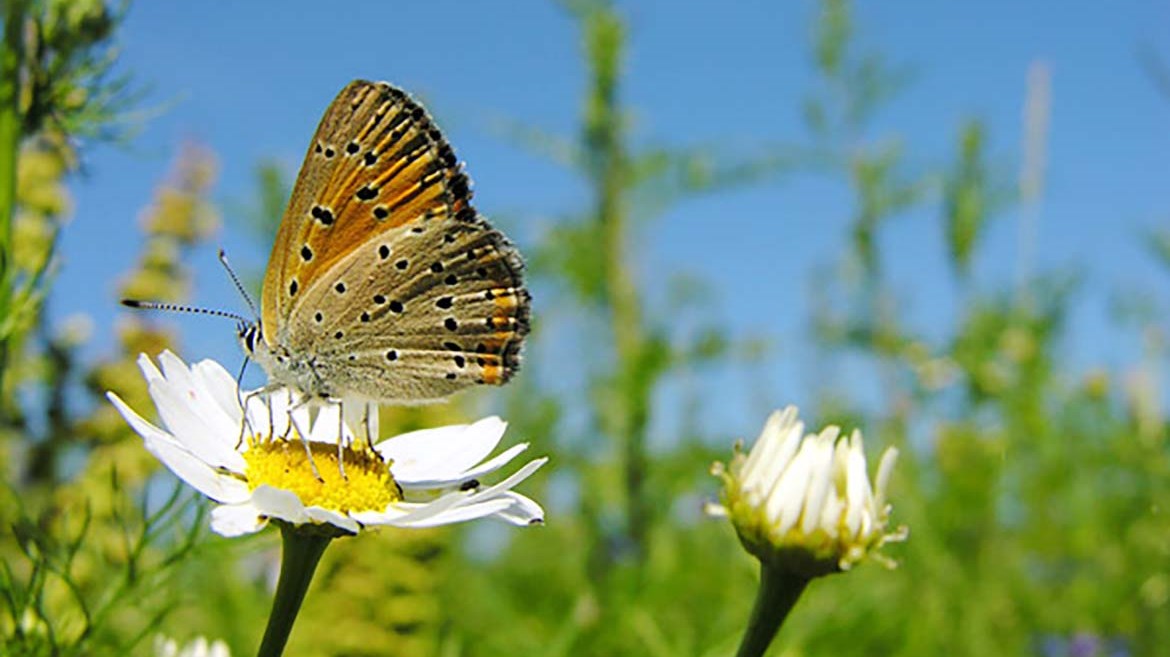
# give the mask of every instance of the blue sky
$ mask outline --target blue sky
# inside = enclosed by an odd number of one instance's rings
[[[84,311],[98,323],[91,355],[110,347],[117,278],[130,267],[139,249],[138,219],[182,140],[195,139],[215,151],[221,168],[215,196],[222,204],[224,227],[217,239],[240,269],[261,269],[268,252],[244,227],[238,208],[254,194],[253,168],[261,158],[277,158],[294,172],[324,107],[347,81],[360,77],[393,81],[427,102],[475,180],[477,205],[487,216],[503,215],[522,250],[552,217],[586,208],[588,194],[578,178],[500,137],[491,127],[500,118],[571,136],[579,116],[584,73],[577,28],[552,2],[510,2],[344,3],[212,3],[136,2],[121,33],[121,69],[152,90],[146,104],[166,108],[128,149],[99,144],[86,151],[87,176],[72,183],[77,211],[62,243],[63,265],[51,306],[56,317]],[[1166,279],[1141,246],[1141,231],[1170,224],[1170,98],[1160,95],[1138,62],[1138,48],[1151,45],[1170,62],[1170,4],[1157,2],[955,3],[860,3],[857,20],[863,46],[913,68],[913,84],[880,114],[873,132],[902,136],[917,168],[948,161],[959,125],[966,117],[982,117],[989,125],[994,161],[1014,178],[1019,158],[1026,73],[1031,62],[1042,59],[1051,67],[1053,100],[1046,189],[1039,226],[1036,270],[1082,265],[1087,273],[1066,352],[1077,366],[1125,366],[1138,356],[1129,335],[1123,348],[1106,313],[1106,301],[1116,289],[1164,290]],[[813,83],[808,49],[814,2],[677,2],[657,1],[617,3],[630,22],[625,92],[639,144],[721,144],[731,151],[803,138],[799,104]],[[799,356],[807,342],[808,292],[816,266],[834,262],[845,241],[849,204],[839,184],[808,175],[701,198],[675,207],[636,236],[639,275],[657,281],[663,272],[690,271],[710,283],[714,310],[729,320],[733,335],[766,335],[779,345],[766,377],[771,405],[810,400]],[[928,334],[957,311],[936,213],[922,212],[901,217],[884,238],[889,270],[914,323]],[[185,357],[240,362],[230,323],[191,317],[172,319],[183,333]],[[999,215],[976,264],[981,282],[1011,281],[1014,275],[1017,213]],[[209,250],[196,254],[194,304],[239,310],[242,306]],[[728,401],[733,425],[720,430],[747,435],[763,418],[754,402]],[[742,380],[727,389],[746,393]],[[557,357],[543,349],[530,357]]]

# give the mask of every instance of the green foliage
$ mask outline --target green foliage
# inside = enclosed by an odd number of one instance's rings
[[[191,558],[202,537],[204,520],[188,491],[178,485],[156,510],[148,511],[145,497],[138,506],[120,484],[118,473],[111,471],[110,482],[117,506],[106,525],[99,528],[89,507],[83,504],[67,509],[55,508],[35,513],[14,496],[6,496],[2,519],[13,535],[1,548],[5,558],[0,573],[0,590],[3,602],[0,614],[0,648],[10,655],[64,655],[125,654],[152,632],[178,601],[178,589],[174,587],[175,563]],[[104,563],[95,560],[94,542],[110,541]]]
[[[258,164],[255,169],[257,193],[255,202],[244,213],[254,227],[257,234],[267,237],[275,234],[283,215],[292,191],[287,172],[281,164],[273,160],[266,160]]]
[[[125,654],[139,649],[183,598],[185,589],[178,585],[190,568],[201,568],[201,547],[206,544],[204,508],[181,486],[164,499],[152,474],[158,466],[105,404],[104,392],[114,389],[137,405],[146,392],[132,360],[141,351],[156,352],[170,341],[164,332],[132,320],[121,326],[121,354],[94,365],[79,362],[78,352],[88,339],[88,318],[74,317],[52,326],[42,308],[52,289],[58,241],[72,207],[64,182],[78,158],[74,137],[119,137],[117,118],[129,105],[125,82],[108,76],[115,57],[111,40],[120,16],[100,2],[30,2],[15,0],[4,5],[4,38],[0,55],[0,237],[0,336],[3,352],[0,362],[0,448],[4,455],[4,495],[0,499],[0,557],[0,653],[15,655]],[[185,249],[206,238],[216,223],[203,198],[214,174],[209,161],[190,150],[182,158],[175,183],[160,190],[156,205],[146,216],[147,246],[139,269],[126,280],[125,292],[156,298],[182,298],[184,272],[179,262]],[[83,383],[90,383],[100,402],[79,401],[77,393]]]
[[[838,146],[849,141],[869,123],[882,103],[892,97],[909,81],[910,75],[906,67],[891,67],[879,53],[859,52],[860,46],[855,34],[851,3],[847,0],[827,0],[820,4],[820,11],[814,30],[813,48],[815,68],[820,78],[815,89],[803,102],[804,116],[813,138],[838,142]]]
[[[910,541],[894,551],[902,565],[891,573],[875,567],[814,583],[781,633],[776,654],[1031,654],[1047,639],[1087,633],[1122,643],[1131,654],[1154,654],[1170,629],[1164,620],[1167,523],[1160,513],[1167,465],[1164,418],[1148,391],[1135,399],[1097,373],[1076,384],[1060,350],[1068,310],[1078,294],[1077,275],[1050,275],[1029,282],[1035,302],[1021,306],[1010,289],[981,289],[973,264],[987,226],[1008,197],[989,163],[987,128],[976,118],[962,125],[952,166],[912,172],[906,162],[922,160],[899,137],[869,135],[870,119],[906,79],[903,70],[859,49],[848,2],[826,2],[816,31],[815,58],[821,79],[807,104],[812,146],[787,150],[797,165],[841,178],[854,193],[849,236],[838,274],[818,277],[814,331],[828,373],[844,349],[869,360],[884,392],[877,404],[854,402],[831,373],[815,422],[863,427],[872,444],[895,443],[904,451],[893,487],[894,516],[911,527]],[[646,460],[641,491],[651,512],[641,562],[624,561],[629,538],[618,531],[630,493],[628,463],[597,440],[623,446],[621,417],[661,378],[683,374],[674,364],[681,353],[729,355],[719,327],[680,352],[651,309],[638,316],[639,344],[660,354],[646,360],[638,349],[606,359],[595,378],[589,439],[562,437],[557,451],[559,485],[575,490],[574,506],[553,515],[540,536],[519,535],[490,567],[457,562],[451,598],[459,629],[446,654],[731,654],[750,605],[754,578],[728,527],[698,520],[695,506],[682,512],[679,500],[697,500],[714,486],[697,475],[717,454],[685,437]],[[881,235],[891,221],[939,201],[949,261],[963,280],[966,305],[950,327],[932,327],[927,341],[902,319],[897,294],[883,279]],[[618,303],[610,278],[615,250],[598,218],[569,218],[547,233],[536,271],[562,281],[582,306],[572,312],[604,312]],[[605,179],[598,163],[637,162],[622,146],[621,112],[604,109],[614,93],[611,22],[582,20],[583,32],[604,25],[605,34],[585,38],[594,72],[585,111],[588,138],[580,150],[610,148],[610,153],[574,158],[594,181]],[[594,184],[598,206],[633,220],[661,190],[645,177],[626,174],[622,188]],[[541,394],[542,412],[516,415],[529,435],[562,436],[556,402]],[[686,160],[652,155],[643,171],[656,172],[687,167]],[[596,354],[621,343],[607,338],[587,349]],[[501,638],[490,631],[506,623],[519,630]],[[670,413],[648,401],[646,413]]]
[[[23,341],[35,322],[45,295],[64,207],[51,203],[64,195],[53,191],[33,197],[32,192],[50,185],[77,161],[71,141],[76,136],[114,136],[117,117],[130,103],[126,80],[109,78],[114,55],[110,45],[113,29],[120,17],[100,0],[66,1],[11,0],[3,7],[3,41],[0,45],[0,319],[0,379],[10,385],[6,371],[11,357],[24,349]],[[19,179],[26,172],[41,176],[32,181]],[[42,164],[35,171],[33,161]]]
[[[505,396],[509,433],[554,459],[524,490],[549,506],[548,526],[520,532],[478,525],[457,531],[395,532],[338,541],[326,553],[288,652],[309,655],[733,655],[756,592],[757,571],[727,523],[704,518],[700,508],[717,488],[708,465],[729,456],[732,438],[694,421],[713,402],[693,387],[714,367],[749,377],[768,352],[768,336],[741,341],[730,336],[717,299],[688,271],[640,281],[637,245],[667,210],[701,195],[780,181],[796,170],[827,177],[848,191],[847,227],[836,259],[810,272],[815,408],[801,409],[811,424],[862,428],[872,454],[891,444],[902,450],[891,491],[895,522],[910,526],[909,541],[889,551],[901,564],[892,571],[871,565],[812,583],[783,629],[771,654],[898,655],[1037,654],[1049,639],[1085,634],[1121,643],[1127,655],[1157,654],[1170,642],[1169,453],[1160,379],[1165,357],[1163,320],[1152,310],[1132,316],[1144,336],[1145,360],[1121,372],[1077,363],[1064,339],[1083,290],[1079,271],[1047,272],[1027,280],[1028,298],[979,272],[988,227],[1009,209],[989,127],[977,116],[959,125],[950,161],[932,166],[915,143],[873,127],[910,75],[868,46],[847,0],[824,0],[811,33],[814,80],[803,103],[808,130],[801,142],[727,153],[719,144],[660,143],[636,150],[622,93],[629,32],[623,14],[605,2],[567,2],[587,63],[579,131],[555,137],[530,126],[504,126],[508,135],[581,176],[590,194],[588,205],[554,222],[529,250],[539,315],[522,375]],[[241,655],[255,650],[271,597],[274,536],[231,541],[206,535],[205,505],[180,495],[161,500],[157,464],[105,403],[79,404],[65,391],[80,383],[95,395],[114,390],[136,408],[150,407],[132,358],[173,344],[173,336],[149,317],[123,318],[117,340],[95,364],[80,361],[85,322],[53,326],[40,308],[52,291],[54,251],[71,203],[64,183],[74,161],[66,134],[109,134],[126,87],[107,78],[119,13],[100,3],[7,2],[2,66],[25,72],[28,88],[0,78],[0,192],[8,354],[2,395],[4,492],[0,499],[0,651],[15,655],[148,654],[150,634],[223,638]],[[211,153],[185,148],[144,214],[142,252],[120,285],[123,296],[182,301],[190,284],[184,261],[218,226],[209,195],[216,171]],[[957,314],[925,329],[907,319],[904,292],[887,281],[885,262],[921,254],[890,253],[883,237],[895,221],[940,221],[943,253],[961,285]],[[257,169],[258,198],[247,211],[258,233],[270,239],[289,195],[286,172],[267,162]],[[461,418],[460,406],[384,410],[385,431],[408,430]],[[1170,264],[1170,233],[1159,229],[1144,237],[1154,257]],[[681,426],[670,442],[649,444],[650,425]],[[565,353],[572,353],[579,380],[566,377]],[[557,323],[575,328],[571,335],[547,333]],[[667,385],[686,401],[667,406]]]
[[[979,237],[984,228],[988,209],[983,205],[988,196],[984,155],[985,129],[979,121],[971,120],[963,127],[960,138],[960,153],[954,171],[947,181],[945,192],[945,214],[948,242],[951,258],[960,275],[968,275],[970,267],[970,260]]]

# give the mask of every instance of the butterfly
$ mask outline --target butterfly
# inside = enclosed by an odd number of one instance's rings
[[[246,354],[262,366],[274,384],[288,386],[313,399],[351,399],[375,403],[422,403],[440,400],[473,384],[502,385],[512,378],[519,366],[521,344],[529,330],[530,295],[523,285],[523,260],[508,239],[475,211],[469,182],[453,150],[424,108],[402,90],[386,83],[357,80],[346,86],[329,105],[311,141],[275,239],[264,279],[259,320],[242,324],[237,335]]]

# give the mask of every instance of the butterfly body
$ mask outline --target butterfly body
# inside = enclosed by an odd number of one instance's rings
[[[469,385],[506,383],[519,367],[519,349],[528,330],[529,296],[522,279],[523,262],[508,240],[478,215],[470,203],[470,186],[450,147],[424,110],[403,92],[387,84],[354,81],[341,92],[327,110],[309,148],[275,241],[264,282],[260,322],[240,330],[241,344],[275,382],[293,387],[309,397],[407,403],[437,401]]]

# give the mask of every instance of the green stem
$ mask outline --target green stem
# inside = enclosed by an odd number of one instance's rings
[[[809,578],[762,563],[761,570],[761,580],[751,617],[736,657],[760,657],[765,653],[783,622],[794,606],[810,580]]]
[[[282,653],[321,556],[333,537],[287,524],[281,524],[282,540],[282,557],[279,581],[267,627],[257,657],[279,657]]]
[[[609,8],[599,8],[587,16],[585,23],[592,76],[586,123],[586,144],[590,153],[590,171],[597,205],[596,214],[604,255],[604,282],[614,343],[618,393],[614,402],[618,406],[614,431],[623,448],[626,507],[626,532],[637,558],[641,559],[650,522],[650,509],[645,490],[647,464],[645,438],[650,391],[646,378],[639,377],[646,343],[641,312],[642,304],[630,262],[627,236],[628,213],[625,202],[631,174],[618,95],[625,36],[622,20]]]
[[[0,385],[6,368],[9,336],[8,320],[12,311],[12,222],[16,201],[18,155],[21,141],[20,82],[24,43],[25,18],[27,3],[22,0],[9,0],[4,11],[3,42],[0,46],[0,312],[3,316],[0,328]]]

